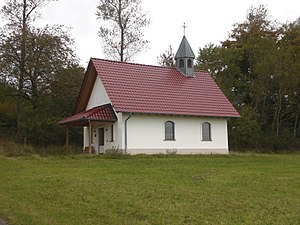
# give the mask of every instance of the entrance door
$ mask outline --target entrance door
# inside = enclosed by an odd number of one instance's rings
[[[99,153],[104,153],[104,128],[99,128]]]

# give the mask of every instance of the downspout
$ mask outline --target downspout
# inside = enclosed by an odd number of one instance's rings
[[[128,137],[127,130],[127,121],[131,118],[132,114],[132,113],[131,111],[129,115],[125,120],[125,146],[124,153],[127,154],[127,141]]]

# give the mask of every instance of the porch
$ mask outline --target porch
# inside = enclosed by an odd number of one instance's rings
[[[66,130],[66,142],[65,146],[67,155],[69,153],[70,139],[70,126],[80,126],[84,128],[84,142],[83,151],[89,154],[95,154],[104,153],[105,142],[109,137],[105,134],[110,130],[111,135],[110,140],[111,142],[114,137],[113,132],[114,134],[114,128],[113,124],[117,121],[117,117],[115,112],[110,103],[104,105],[98,106],[88,110],[79,113],[70,117],[66,118],[58,123],[60,125],[65,126]]]

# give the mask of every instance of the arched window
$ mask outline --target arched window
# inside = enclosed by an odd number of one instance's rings
[[[189,58],[187,64],[188,68],[192,68],[192,60],[190,59]]]
[[[185,67],[184,66],[184,61],[185,60],[181,59],[179,61],[179,68]]]
[[[202,141],[209,141],[213,140],[211,138],[211,124],[207,122],[204,122],[202,125]]]
[[[175,140],[175,126],[174,122],[170,121],[166,121],[168,122],[165,122],[165,140]]]

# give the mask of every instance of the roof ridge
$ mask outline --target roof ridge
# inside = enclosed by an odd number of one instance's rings
[[[109,62],[123,64],[127,64],[141,66],[151,67],[158,68],[170,69],[174,69],[179,71],[177,67],[169,67],[157,65],[152,65],[140,63],[128,62],[124,62],[106,59],[98,58],[94,57],[89,58],[92,60],[97,60]],[[205,73],[211,75],[207,70],[199,69],[197,69],[196,67],[195,72]]]
[[[142,66],[152,67],[159,68],[174,69],[176,69],[176,67],[169,67],[156,65],[152,65],[140,63],[128,62],[115,61],[115,60],[104,59],[92,57],[91,60],[98,60],[110,62],[114,63],[127,64]]]
[[[82,112],[87,113],[86,117],[88,117],[96,113],[98,109],[99,110],[102,110],[106,108],[108,106],[112,104],[108,103],[106,104],[95,106],[85,111]]]

